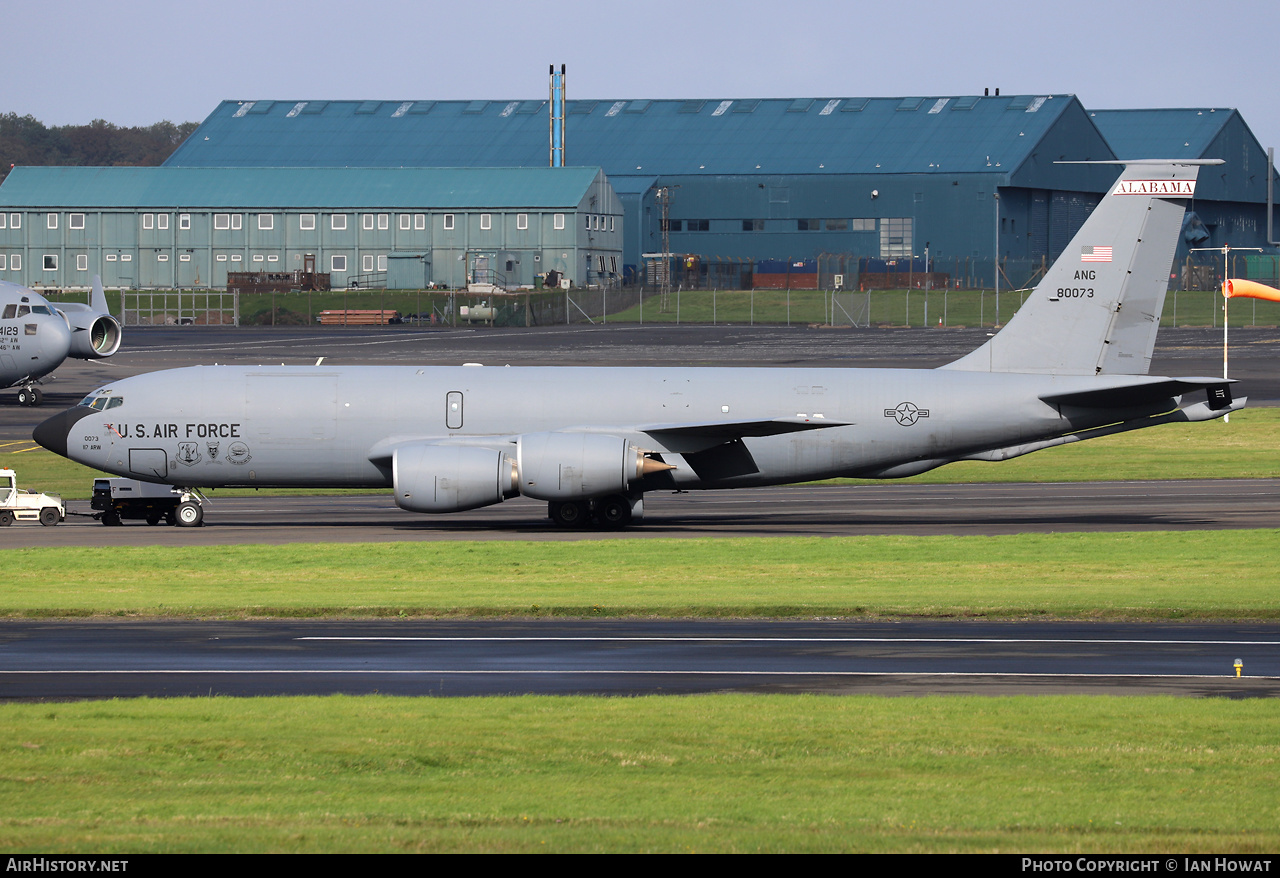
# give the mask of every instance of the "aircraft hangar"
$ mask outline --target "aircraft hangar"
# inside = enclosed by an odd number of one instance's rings
[[[953,286],[991,286],[997,241],[1006,284],[1026,284],[1062,250],[1115,178],[1116,168],[1067,162],[1155,157],[1224,158],[1227,163],[1204,179],[1188,214],[1177,257],[1185,261],[1190,247],[1268,247],[1267,183],[1276,172],[1240,114],[1231,109],[1087,110],[1074,95],[996,95],[943,97],[647,100],[572,100],[564,103],[565,168],[548,168],[548,100],[392,101],[223,101],[160,169],[17,168],[0,188],[0,277],[41,286],[77,286],[99,271],[111,286],[223,286],[227,271],[291,269],[312,249],[337,286],[382,269],[391,287],[462,283],[461,259],[483,250],[514,287],[554,268],[578,284],[611,280],[643,265],[643,255],[668,251],[754,266],[757,287],[771,270],[820,272],[824,259],[854,273],[862,257],[911,268],[945,274]],[[466,176],[484,191],[479,201],[450,205],[448,178]],[[511,193],[508,181],[521,172],[542,182],[529,204]],[[347,215],[347,229],[301,227],[334,210]],[[466,238],[445,227],[445,215],[466,213]],[[278,216],[281,227],[258,229],[261,214]],[[222,215],[239,216],[242,228],[218,228]],[[1197,253],[1193,260],[1212,265],[1213,254]],[[68,228],[82,212],[85,229]]]
[[[534,276],[553,269],[569,279],[585,283],[620,266],[622,207],[600,168],[148,168],[24,167],[14,169],[0,188],[0,278],[39,288],[82,287],[98,273],[106,286],[149,289],[227,287],[229,272],[291,272],[303,269],[308,256],[315,257],[314,271],[330,274],[334,288],[388,283],[397,288],[419,288],[433,282],[456,287],[464,283],[464,271],[487,269],[485,276],[510,287],[534,284]]]
[[[1265,246],[1266,154],[1237,112],[1230,110],[1151,110],[1124,123],[1123,111],[1089,111],[1072,95],[997,95],[946,97],[647,100],[570,100],[565,111],[566,162],[601,166],[625,207],[623,261],[636,267],[642,254],[663,251],[661,190],[667,190],[670,251],[730,259],[808,261],[829,253],[890,260],[931,255],[935,268],[974,284],[992,284],[991,256],[997,234],[1002,262],[1022,265],[1024,275],[1058,255],[1117,174],[1114,168],[1054,163],[1159,156],[1178,143],[1177,156],[1225,158],[1227,163],[1208,185],[1208,197],[1193,206],[1209,237],[1194,229],[1181,246],[1215,246],[1229,239],[1234,246]],[[299,101],[223,101],[166,163],[170,167],[458,165],[535,167],[548,164],[547,101]]]

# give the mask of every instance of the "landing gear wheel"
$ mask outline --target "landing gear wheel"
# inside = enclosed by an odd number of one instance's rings
[[[13,522],[13,514],[8,511],[0,511],[0,527],[5,527],[10,526]]]
[[[201,506],[195,502],[186,501],[178,505],[175,513],[177,526],[182,527],[195,527],[201,525],[203,517],[203,511]]]
[[[60,520],[60,516],[58,510],[52,507],[46,507],[41,510],[39,514],[39,521],[42,526],[48,527],[57,525]]]
[[[571,501],[569,502],[553,502],[549,504],[549,515],[558,527],[568,529],[576,529],[585,526],[590,518],[588,503]]]
[[[19,389],[18,396],[19,405],[31,407],[39,406],[42,401],[42,393],[38,388],[28,387]]]
[[[614,530],[625,528],[632,522],[632,504],[630,498],[623,495],[612,495],[596,500],[596,516],[602,529]]]

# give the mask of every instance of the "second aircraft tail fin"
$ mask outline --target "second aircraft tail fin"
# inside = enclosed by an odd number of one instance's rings
[[[941,368],[971,371],[1046,373],[1070,375],[1117,374],[1147,374],[1187,198],[1193,198],[1198,166],[1219,161],[1126,161],[1123,172],[1029,297],[1005,327],[980,348]]]

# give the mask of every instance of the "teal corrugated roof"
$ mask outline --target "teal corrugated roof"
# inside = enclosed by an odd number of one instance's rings
[[[986,173],[1018,167],[1070,106],[1084,111],[1073,95],[990,97],[850,98],[567,101],[565,149],[570,162],[598,165],[609,175],[663,174]],[[170,167],[356,166],[445,166],[544,167],[549,162],[546,102],[518,101],[272,101],[264,112],[258,109],[264,102],[223,102],[165,164]]]
[[[1220,108],[1093,110],[1089,115],[1118,158],[1212,158],[1221,156],[1206,156],[1205,152],[1234,114],[1235,110]]]
[[[8,207],[106,207],[272,208],[360,209],[365,208],[575,208],[600,172],[597,168],[582,167],[550,168],[254,168],[18,167],[11,172],[0,187],[0,205]]]

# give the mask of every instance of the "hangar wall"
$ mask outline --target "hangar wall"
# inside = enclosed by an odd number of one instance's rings
[[[534,276],[554,269],[579,282],[595,282],[620,268],[623,208],[598,168],[534,169],[347,169],[16,168],[0,188],[0,278],[39,288],[84,287],[98,273],[106,286],[147,289],[226,287],[228,272],[301,270],[306,254],[316,255],[316,270],[330,273],[333,287],[344,287],[361,275],[388,273],[409,289],[434,283],[458,287],[478,264],[497,271],[509,287],[534,284]]]

